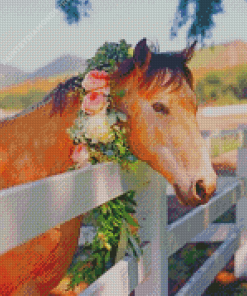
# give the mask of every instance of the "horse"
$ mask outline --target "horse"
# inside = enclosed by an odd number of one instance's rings
[[[193,89],[193,79],[187,63],[193,55],[195,44],[179,53],[154,53],[150,51],[144,38],[135,47],[133,57],[125,60],[111,76],[111,85],[114,96],[114,107],[127,115],[127,142],[132,153],[138,158],[146,162],[155,170],[162,174],[173,186],[180,202],[186,205],[196,206],[207,203],[212,196],[216,189],[216,175],[212,167],[206,143],[200,133],[196,119],[196,98]],[[77,87],[81,86],[80,77],[74,77],[60,85],[40,102],[10,118],[0,121],[0,189],[22,184],[65,172],[73,163],[71,156],[75,148],[75,144],[69,137],[66,130],[73,125],[80,109],[80,96]],[[77,247],[83,214],[55,227],[36,237],[14,248],[0,256],[0,295],[49,295],[50,290],[57,286],[66,273]],[[125,95],[121,97],[117,95],[119,90],[125,90]]]

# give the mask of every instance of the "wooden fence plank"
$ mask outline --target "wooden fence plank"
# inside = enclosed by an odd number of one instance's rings
[[[176,221],[167,227],[168,235],[167,247],[167,251],[170,256],[182,247],[187,243],[191,241],[196,235],[204,231],[217,217],[221,215],[227,210],[241,198],[241,184],[238,180],[234,182],[213,197],[206,205],[201,206],[194,209],[185,216]]]
[[[0,248],[0,254],[38,235],[59,224],[99,206],[129,190],[134,189],[138,191],[145,191],[148,184],[148,176],[153,174],[153,170],[146,165],[140,165],[140,169],[136,174],[132,172],[123,172],[117,164],[110,163],[106,163],[80,170],[68,172],[40,180],[39,181],[17,186],[0,191],[0,223],[1,227]]]

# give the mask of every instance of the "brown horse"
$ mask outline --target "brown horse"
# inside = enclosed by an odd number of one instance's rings
[[[178,54],[160,54],[150,53],[145,38],[136,45],[133,58],[126,60],[112,76],[113,91],[126,90],[124,98],[114,97],[115,107],[127,115],[128,143],[132,152],[140,159],[146,162],[165,177],[174,187],[178,197],[182,203],[195,206],[206,203],[212,195],[216,187],[216,175],[212,168],[205,141],[201,137],[196,120],[196,102],[193,90],[191,73],[186,64],[193,54],[194,46]],[[74,146],[66,131],[73,123],[80,108],[79,93],[75,92],[69,95],[80,83],[79,79],[75,77],[58,87],[40,103],[11,118],[0,122],[0,189],[36,180],[64,172],[73,164],[70,157],[73,151]],[[0,256],[0,295],[48,295],[50,290],[56,286],[65,274],[78,243],[80,228],[83,216],[81,215],[54,228]]]

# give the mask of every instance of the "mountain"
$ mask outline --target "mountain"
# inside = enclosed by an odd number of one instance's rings
[[[40,78],[44,79],[52,77],[61,76],[67,76],[69,77],[78,74],[78,72],[83,73],[85,69],[87,64],[86,59],[81,58],[76,56],[68,55],[63,55],[44,66],[30,73],[21,70],[14,66],[0,64],[0,89],[3,89],[7,87],[21,83],[27,80],[32,81]]]
[[[22,82],[27,79],[27,78],[29,74],[28,72],[25,72],[15,67],[8,65],[0,64],[0,89],[4,87],[8,86]]]
[[[65,73],[69,75],[71,72],[71,74],[77,72],[84,72],[84,71],[86,67],[86,60],[82,58],[76,56],[68,55],[63,55],[45,66],[42,67],[38,69],[29,75],[28,74],[28,79],[31,79],[39,77],[46,78],[53,76],[61,75],[61,74]]]
[[[190,62],[189,65],[194,75],[196,81],[207,74],[209,72],[215,70],[223,70],[243,64],[247,63],[247,43],[240,40],[235,40],[235,41],[200,49],[195,52],[194,56]],[[75,75],[79,72],[83,73],[86,67],[86,59],[68,54],[69,55],[64,55],[56,59],[44,66],[30,73],[25,72],[15,67],[7,65],[0,64],[0,89],[14,84],[15,85],[26,80],[32,80],[41,78],[44,79],[60,76],[69,77]]]

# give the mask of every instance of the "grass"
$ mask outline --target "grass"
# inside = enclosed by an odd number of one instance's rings
[[[222,45],[216,45],[213,50],[210,48],[204,48],[201,50],[197,50],[194,55],[192,60],[190,61],[189,65],[192,69],[193,68],[207,67],[208,61],[212,61],[213,60],[217,61],[225,50],[226,50],[224,46]]]
[[[212,157],[216,157],[224,153],[240,148],[241,144],[241,142],[240,138],[235,136],[236,135],[227,135],[227,136],[216,138],[212,138],[211,141],[211,155]]]

